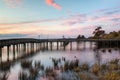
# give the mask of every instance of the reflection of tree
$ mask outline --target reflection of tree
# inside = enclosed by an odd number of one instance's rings
[[[98,48],[97,50],[96,48],[95,53],[95,59],[97,62],[99,66],[100,69],[101,59],[101,55]]]
[[[104,36],[105,32],[104,29],[103,31],[101,26],[98,26],[93,32],[95,40],[96,39],[100,39]],[[95,57],[95,59],[97,62],[100,68],[101,57],[98,47],[98,41],[96,42],[97,46],[96,44]]]

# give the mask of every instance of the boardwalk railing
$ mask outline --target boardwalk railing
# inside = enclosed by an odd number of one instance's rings
[[[26,38],[20,38],[16,39],[6,39],[0,40],[0,47],[10,45],[24,43],[36,43],[49,42],[62,42],[67,41],[71,42],[84,41],[82,42],[86,41],[91,42],[104,41],[120,41],[120,39],[82,39],[70,38],[66,38],[52,39],[40,39]]]

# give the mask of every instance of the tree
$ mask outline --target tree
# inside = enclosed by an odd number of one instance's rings
[[[85,39],[85,36],[84,35],[80,35],[80,33],[77,37],[77,39]]]
[[[78,34],[77,39],[80,39],[81,37],[81,35],[79,35]]]
[[[93,31],[94,37],[95,38],[99,39],[102,38],[105,33],[104,29],[103,31],[102,28],[103,27],[99,26]]]
[[[83,35],[80,37],[83,39],[85,39],[85,36]]]

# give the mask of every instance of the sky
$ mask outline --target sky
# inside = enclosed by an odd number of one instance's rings
[[[55,38],[62,37],[63,35],[67,38],[73,37],[77,37],[77,35],[85,35],[86,37],[94,35],[92,33],[97,26],[100,26],[108,33],[112,31],[119,31],[120,29],[119,23],[120,21],[120,0],[0,0],[0,39],[7,38],[14,38],[31,37],[38,38],[38,36],[42,38]]]

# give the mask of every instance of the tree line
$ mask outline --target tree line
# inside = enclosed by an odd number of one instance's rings
[[[93,39],[120,39],[120,30],[118,31],[114,31],[107,33],[106,34],[105,30],[103,30],[101,26],[97,27],[93,32],[93,35],[95,35],[88,38]]]

